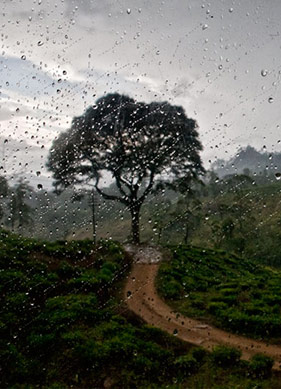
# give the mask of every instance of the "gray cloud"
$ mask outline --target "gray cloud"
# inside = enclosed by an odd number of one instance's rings
[[[41,4],[29,0],[22,2],[4,2],[1,23],[4,27],[2,66],[0,72],[0,82],[2,86],[0,118],[7,134],[16,137],[20,134],[25,140],[23,127],[27,127],[28,135],[32,134],[48,147],[55,135],[69,126],[73,116],[81,114],[99,95],[113,91],[129,94],[137,99],[150,101],[156,99],[183,105],[188,115],[193,117],[199,122],[201,139],[205,148],[202,158],[206,161],[233,154],[239,147],[250,143],[259,148],[266,144],[268,148],[278,148],[280,115],[277,103],[281,99],[280,86],[280,21],[281,3],[276,0],[261,1],[215,0],[210,4],[206,2],[174,0],[170,2],[138,0],[95,1],[85,0],[58,2],[57,6],[51,1],[42,0]],[[10,117],[17,104],[22,104],[22,113]],[[262,69],[267,69],[268,73],[264,78],[261,74]],[[22,55],[27,55],[25,62],[20,59]],[[63,70],[67,70],[67,75],[62,77]],[[23,119],[27,115],[33,119]]]

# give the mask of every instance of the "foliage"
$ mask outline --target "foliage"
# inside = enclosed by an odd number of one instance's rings
[[[0,177],[0,219],[2,219],[5,213],[4,201],[7,197],[9,192],[9,186],[7,181],[5,177],[1,176]]]
[[[263,267],[250,260],[242,259],[236,256],[227,254],[221,251],[201,249],[187,246],[171,246],[172,260],[161,264],[157,282],[159,292],[165,298],[170,300],[171,304],[184,314],[198,318],[203,318],[219,326],[235,332],[248,335],[252,337],[275,338],[281,338],[281,318],[280,314],[281,304],[281,271]]]
[[[20,238],[13,234],[2,231],[0,236],[1,280],[1,304],[2,308],[0,329],[1,337],[0,349],[1,371],[1,387],[34,389],[38,387],[56,389],[73,387],[78,388],[101,387],[110,384],[117,388],[150,387],[160,388],[173,385],[176,381],[184,387],[198,388],[198,382],[204,380],[206,389],[216,388],[219,381],[225,387],[232,388],[239,379],[241,389],[248,388],[248,383],[255,383],[257,379],[246,377],[249,366],[238,365],[234,368],[229,368],[227,373],[221,371],[219,366],[215,366],[211,354],[200,348],[192,348],[175,337],[167,334],[156,328],[145,325],[135,317],[128,314],[121,316],[118,307],[120,303],[115,296],[114,290],[119,288],[119,281],[127,272],[129,261],[119,244],[108,241],[100,242],[93,252],[90,242],[55,242],[51,244]],[[265,389],[274,389],[276,380],[275,377],[264,380]]]
[[[139,217],[141,206],[153,189],[162,187],[164,179],[163,171],[170,181],[189,182],[190,178],[195,177],[204,171],[199,154],[202,147],[198,138],[197,125],[195,121],[187,117],[182,107],[178,106],[173,106],[166,102],[153,102],[149,104],[138,102],[128,97],[116,93],[103,96],[81,116],[74,118],[70,129],[59,136],[54,142],[49,156],[48,167],[53,173],[56,189],[62,190],[71,185],[87,183],[93,183],[98,193],[106,199],[118,201],[125,205],[131,212],[132,224],[132,235],[135,243],[139,243]],[[101,189],[99,183],[103,171],[109,172],[115,181],[117,193],[109,193]]]
[[[270,377],[272,373],[272,368],[274,363],[273,359],[269,357],[262,354],[255,354],[251,359],[249,366],[251,374],[255,377],[264,379]]]
[[[20,179],[15,186],[11,191],[9,203],[10,213],[9,217],[7,221],[11,227],[13,231],[22,231],[24,226],[30,225],[32,221],[32,216],[33,210],[27,201],[28,197],[32,193],[32,189],[24,179]]]
[[[224,367],[228,367],[237,365],[239,362],[242,354],[240,350],[231,347],[223,346],[215,346],[211,354],[211,359],[215,365],[218,365]]]

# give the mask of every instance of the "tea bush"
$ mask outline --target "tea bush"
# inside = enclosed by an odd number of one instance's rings
[[[171,305],[183,314],[208,321],[218,326],[234,332],[253,337],[274,338],[281,338],[281,271],[260,265],[248,260],[242,259],[234,255],[230,255],[220,251],[202,249],[186,246],[170,246],[172,257],[170,262],[165,262],[161,264],[157,279],[158,290],[161,296],[170,301]]]

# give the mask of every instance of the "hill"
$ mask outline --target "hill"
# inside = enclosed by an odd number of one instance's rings
[[[212,164],[211,169],[221,178],[227,175],[242,174],[245,170],[252,175],[273,175],[277,172],[281,172],[281,153],[277,153],[275,152],[271,153],[263,151],[257,151],[253,146],[248,146],[245,148],[240,148],[234,157],[227,161],[221,159]]]
[[[279,344],[281,340],[281,271],[259,265],[252,261],[239,258],[221,251],[209,250],[185,246],[172,247],[172,260],[162,264],[159,271],[157,283],[159,292],[171,305],[184,315],[198,319],[202,319],[219,327],[236,333],[254,338],[265,339]]]
[[[272,360],[258,355],[249,363],[240,360],[240,353],[236,350],[219,346],[208,355],[203,349],[190,346],[154,327],[147,326],[136,317],[126,310],[120,298],[124,280],[130,267],[130,259],[119,244],[103,241],[94,250],[91,241],[68,242],[64,241],[50,243],[24,239],[1,230],[0,239],[1,322],[0,327],[1,336],[0,353],[1,373],[0,386],[4,388],[29,389],[105,388],[196,388],[211,389],[237,388],[246,389],[261,384],[263,389],[278,389],[279,379],[275,372],[271,378]]]

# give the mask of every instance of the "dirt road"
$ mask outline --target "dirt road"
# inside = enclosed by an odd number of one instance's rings
[[[210,350],[216,345],[222,344],[232,346],[241,350],[243,359],[248,359],[253,355],[257,353],[263,353],[270,356],[275,359],[274,369],[281,370],[281,346],[273,345],[232,334],[201,322],[181,315],[171,309],[157,294],[154,283],[159,265],[158,263],[143,263],[135,263],[132,268],[132,271],[127,282],[124,293],[129,309],[141,317],[148,323],[180,338],[192,344],[200,346]]]

